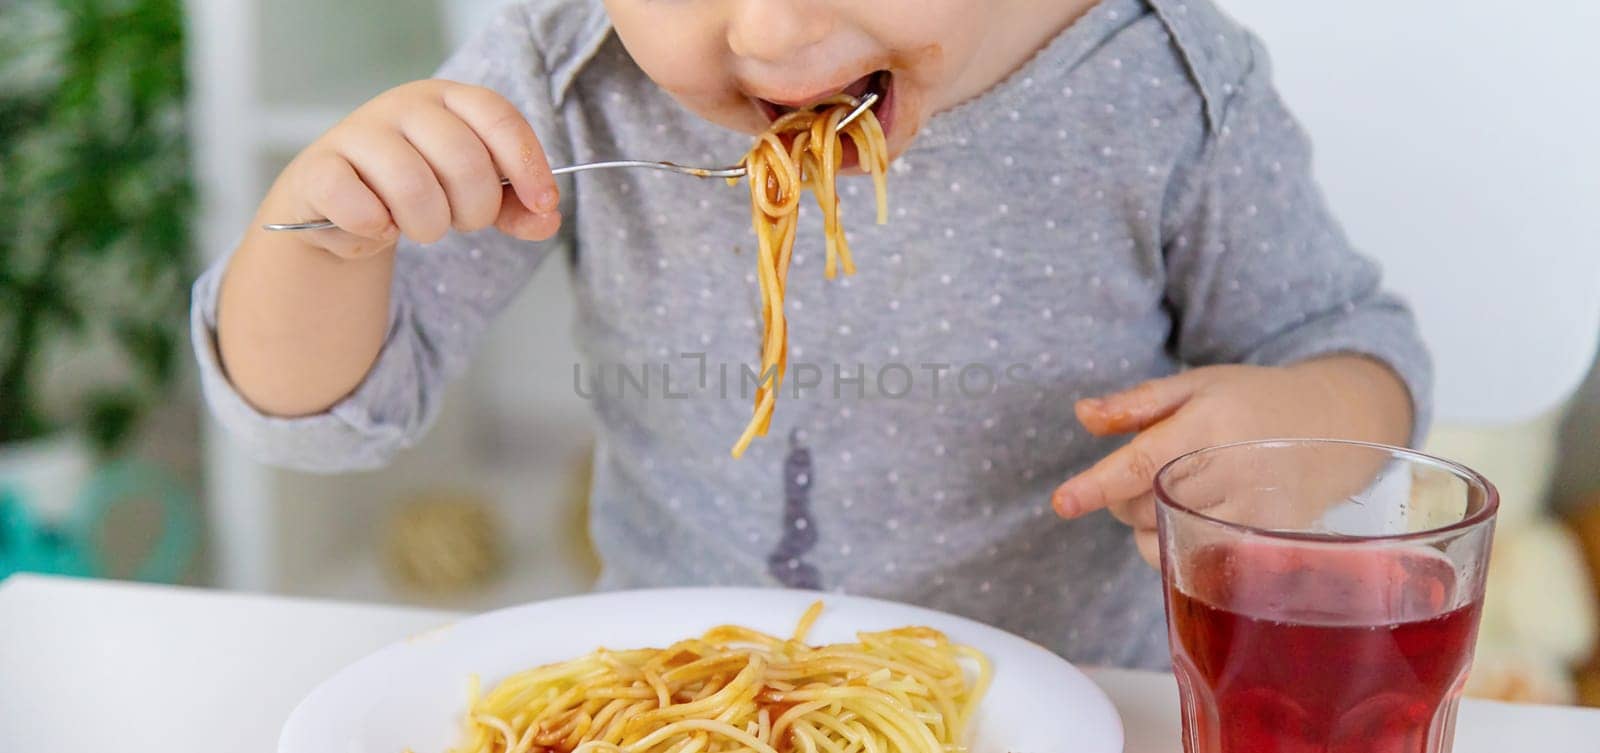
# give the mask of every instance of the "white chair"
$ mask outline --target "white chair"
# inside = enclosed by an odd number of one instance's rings
[[[1266,41],[1281,91],[1314,138],[1317,174],[1357,246],[1383,262],[1389,283],[1412,302],[1437,362],[1437,415],[1442,424],[1501,425],[1529,420],[1553,409],[1569,397],[1593,361],[1600,320],[1600,122],[1594,75],[1600,68],[1600,48],[1589,38],[1600,23],[1600,4],[1575,0],[1538,0],[1512,5],[1486,0],[1312,3],[1276,0],[1218,0],[1227,10]]]

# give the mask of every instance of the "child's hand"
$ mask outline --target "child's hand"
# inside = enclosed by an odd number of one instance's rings
[[[509,101],[490,89],[431,79],[402,85],[368,102],[298,155],[283,172],[263,205],[262,216],[278,222],[311,217],[327,217],[341,229],[304,234],[304,241],[342,257],[360,259],[391,247],[401,234],[422,244],[438,241],[452,228],[466,233],[493,226],[519,239],[542,240],[554,234],[560,223],[558,191],[539,140],[529,123]],[[501,175],[511,180],[509,189],[501,186]]]
[[[1052,502],[1057,513],[1071,519],[1103,508],[1134,529],[1140,553],[1152,564],[1159,562],[1152,485],[1155,474],[1167,462],[1187,452],[1209,446],[1253,439],[1300,437],[1344,438],[1396,444],[1406,442],[1413,422],[1408,390],[1393,372],[1374,361],[1359,356],[1334,356],[1289,367],[1220,366],[1200,368],[1145,383],[1107,398],[1081,400],[1076,406],[1077,417],[1091,433],[1100,436],[1139,432],[1128,444],[1056,489]]]

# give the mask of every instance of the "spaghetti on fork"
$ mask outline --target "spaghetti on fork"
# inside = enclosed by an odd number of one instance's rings
[[[811,190],[822,212],[826,255],[824,271],[826,279],[855,274],[855,264],[838,215],[837,175],[844,159],[845,138],[855,149],[859,166],[873,177],[879,225],[887,222],[886,173],[889,155],[882,127],[870,108],[842,128],[837,125],[859,103],[851,96],[840,94],[819,103],[815,108],[794,111],[780,116],[760,138],[741,164],[748,169],[753,225],[757,237],[758,277],[762,301],[762,339],[760,349],[760,368],[752,418],[730,452],[738,459],[755,437],[767,434],[787,365],[787,323],[784,310],[784,297],[798,220],[801,192]]]

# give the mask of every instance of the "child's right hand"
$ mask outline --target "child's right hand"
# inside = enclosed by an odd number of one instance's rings
[[[514,105],[492,90],[435,79],[404,84],[368,102],[300,153],[282,173],[261,208],[266,222],[325,216],[340,229],[302,233],[302,240],[344,258],[363,258],[391,248],[400,235],[424,244],[439,241],[452,228],[466,233],[493,226],[514,237],[535,242],[552,236],[560,225],[558,190],[536,133]],[[511,187],[501,186],[501,176],[510,179]]]

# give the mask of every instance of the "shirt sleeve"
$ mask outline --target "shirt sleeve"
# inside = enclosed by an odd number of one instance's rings
[[[216,346],[217,297],[228,259],[222,257],[201,276],[193,288],[191,331],[203,391],[211,410],[231,436],[262,462],[306,471],[329,472],[375,468],[421,437],[436,415],[448,383],[465,369],[477,340],[550,253],[571,246],[568,231],[540,244],[521,241],[491,230],[470,234],[454,234],[428,247],[402,242],[397,250],[389,324],[383,348],[363,381],[351,394],[321,414],[286,419],[263,414],[246,402],[226,377]],[[547,68],[532,35],[525,10],[513,7],[497,16],[491,25],[441,67],[436,77],[492,88],[517,105],[533,126],[554,165],[564,162],[569,150],[552,98]],[[562,211],[570,220],[573,204],[564,185]]]
[[[1229,364],[1284,365],[1333,354],[1360,354],[1386,364],[1405,382],[1414,405],[1413,443],[1421,440],[1431,417],[1431,362],[1409,308],[1400,298],[1384,290],[1377,263],[1355,251],[1330,211],[1313,177],[1311,144],[1272,86],[1265,51],[1252,39],[1251,61],[1242,76],[1211,93],[1220,113],[1174,203],[1162,235],[1168,270],[1167,297],[1178,318],[1173,342],[1180,360],[1192,365]]]

